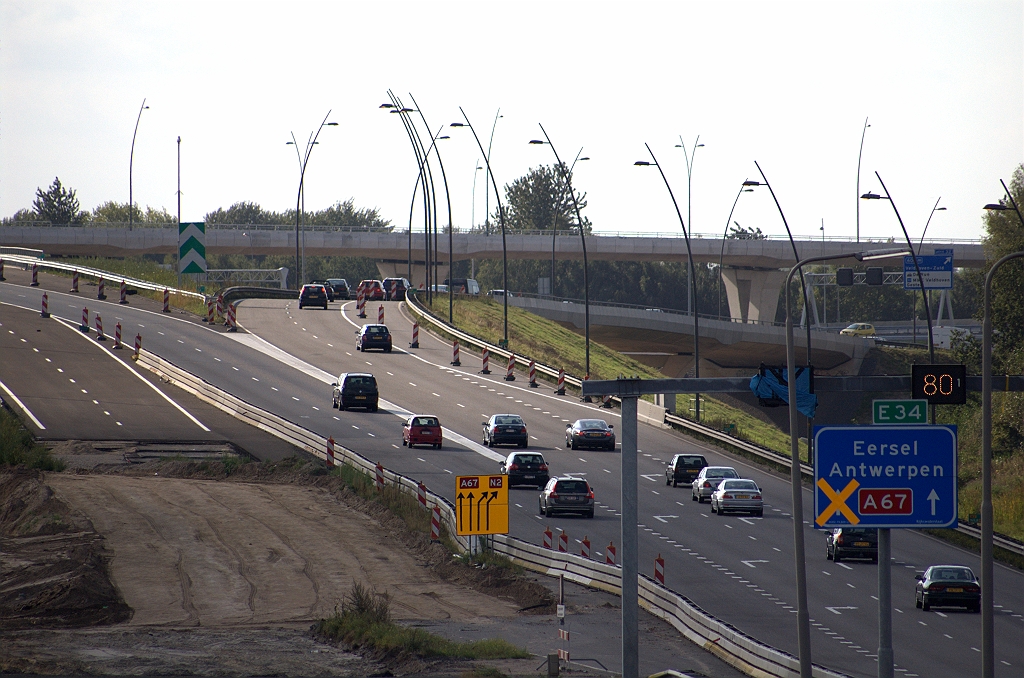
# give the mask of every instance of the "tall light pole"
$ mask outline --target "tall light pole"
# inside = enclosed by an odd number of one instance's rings
[[[133,197],[133,161],[135,141],[139,124],[141,117],[142,111],[150,108],[145,105],[146,99],[144,98],[138,114],[136,124],[134,129],[130,156],[129,179],[129,231],[132,231],[134,206]]]
[[[304,155],[299,155],[300,163],[300,180],[297,194],[296,211],[296,225],[295,229],[296,241],[296,268],[297,274],[296,289],[300,289],[305,279],[304,258],[304,250],[300,261],[300,224],[304,216],[304,176],[313,147],[317,144],[319,134],[325,126],[338,126],[337,122],[326,122],[331,113],[330,109],[319,127],[311,134],[306,146]],[[297,154],[299,153],[293,132],[291,145],[295,145]]]
[[[488,175],[496,194],[496,199],[498,203],[499,219],[502,235],[503,285],[503,336],[502,347],[508,349],[508,297],[509,293],[507,279],[507,257],[506,228],[504,214],[497,185],[489,159],[489,152],[485,154],[479,138],[461,106],[459,107],[465,122],[454,122],[449,125],[455,128],[469,127],[481,153],[484,157]],[[492,128],[492,141],[493,139],[493,126]],[[498,119],[496,115],[495,124]]]
[[[991,429],[992,351],[991,284],[997,270],[1007,261],[1024,257],[1024,252],[1016,252],[1004,256],[995,263],[986,275],[984,291],[983,339],[982,358],[982,410],[983,424],[981,527],[981,577],[983,678],[994,678],[994,616],[993,509],[991,497],[992,470]],[[1024,228],[1024,219],[1010,191],[1001,179],[1007,197]],[[1011,209],[1001,202],[984,205],[986,210],[1004,211]]]
[[[721,247],[719,267],[719,283],[718,288],[719,306],[718,310],[719,320],[722,316],[722,278],[724,258],[724,248],[733,214],[739,198],[742,192],[753,192],[753,188],[748,188],[749,180],[745,180],[741,185],[730,211],[726,224]],[[758,182],[752,182],[755,186]]]
[[[661,167],[649,146],[644,143],[653,161],[635,161],[634,166],[657,166],[675,208],[684,236],[687,251],[688,265],[689,289],[696,303],[698,299],[695,288],[696,283],[690,239],[687,228],[671,187]],[[695,304],[692,315],[694,326],[694,378],[699,378],[699,366],[700,362],[699,347],[699,311]],[[700,422],[700,395],[695,393],[694,407],[695,421]]]
[[[496,126],[498,119],[503,117],[500,113],[500,106],[496,112],[491,132],[486,155],[486,163],[489,165],[490,158]],[[490,188],[485,184],[485,234],[489,236],[489,194]],[[494,189],[500,205],[500,199],[497,195],[497,188]]]
[[[554,284],[555,276],[555,265],[557,234],[557,221],[558,213],[557,209],[553,211],[552,230],[552,252],[550,280],[550,296],[555,297],[555,288]],[[589,157],[581,157],[582,151],[582,146],[569,170],[569,174],[572,174],[576,162],[583,161],[590,161]],[[544,144],[539,140],[531,140],[529,144]]]
[[[585,311],[585,379],[589,379],[590,373],[590,325],[589,302],[588,268],[585,231],[576,195],[571,183],[571,169],[567,171],[543,126],[539,124],[546,141],[530,140],[529,144],[545,144],[550,147],[556,159],[556,164],[566,185],[566,189],[572,200],[580,233],[583,256]],[[554,281],[554,263],[552,263],[552,286]],[[581,149],[577,156],[576,160],[580,158]]]
[[[859,198],[861,194],[860,189],[861,161],[866,130],[869,126],[867,116],[864,123],[858,156],[856,193],[858,197],[856,209],[856,241],[860,243],[860,210],[860,202]]]
[[[691,210],[692,206],[692,170],[695,159],[696,149],[705,145],[699,142],[699,133],[692,147],[692,153],[688,153],[684,142],[680,134],[680,143],[675,146],[683,149],[687,167],[687,186],[688,190],[687,199],[688,212],[687,217],[687,221],[690,231],[693,232],[692,214]],[[687,311],[690,312],[694,303],[692,291],[694,288],[688,285],[688,296]]]

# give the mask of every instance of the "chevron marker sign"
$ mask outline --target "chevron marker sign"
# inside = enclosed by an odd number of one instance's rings
[[[179,254],[179,273],[187,274],[204,273],[208,270],[205,255],[205,222],[196,222],[194,223],[180,223],[178,248]]]

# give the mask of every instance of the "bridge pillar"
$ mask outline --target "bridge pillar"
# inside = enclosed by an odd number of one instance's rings
[[[726,291],[731,320],[738,322],[774,322],[778,306],[781,288],[788,272],[776,269],[754,269],[724,268],[722,272],[723,284]]]

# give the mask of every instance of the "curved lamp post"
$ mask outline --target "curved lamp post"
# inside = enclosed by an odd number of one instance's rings
[[[691,210],[692,202],[692,169],[695,159],[696,149],[705,146],[699,142],[699,133],[692,147],[692,153],[688,153],[684,142],[680,134],[680,143],[674,147],[683,149],[687,167],[687,186],[688,190],[687,199],[688,212],[687,217],[687,222],[691,231],[693,231],[692,214]],[[694,288],[688,286],[688,301],[687,310],[689,313],[695,302],[691,293]]]
[[[690,285],[690,293],[696,302],[697,298],[695,286],[696,284],[690,239],[686,225],[683,220],[679,207],[672,190],[662,169],[655,157],[648,144],[644,143],[653,161],[635,161],[634,166],[653,166],[657,167],[671,198],[681,225],[687,250]],[[699,378],[699,313],[695,303],[692,315],[694,326],[694,378]],[[694,408],[695,420],[700,422],[700,395],[695,393]]]
[[[503,208],[493,172],[489,160],[489,153],[485,154],[479,138],[461,106],[459,107],[465,122],[454,122],[449,125],[456,128],[468,127],[472,133],[480,151],[485,158],[488,176],[495,191],[498,204],[499,218],[502,235],[503,287],[503,348],[508,348],[508,297],[509,293],[507,281],[507,261],[506,228]],[[492,141],[493,139],[493,127],[492,129]]]
[[[296,211],[296,225],[295,229],[296,241],[296,270],[297,274],[296,289],[301,289],[302,282],[305,278],[304,261],[304,251],[300,261],[300,225],[304,210],[304,176],[312,149],[316,145],[319,134],[325,126],[338,126],[336,122],[327,123],[327,119],[331,113],[330,109],[323,121],[307,142],[305,153],[300,159],[300,178],[297,196]],[[294,134],[292,144],[295,145]],[[297,155],[300,152],[296,146]]]
[[[724,248],[733,214],[739,198],[742,192],[752,192],[753,188],[748,188],[748,184],[749,180],[743,182],[738,192],[728,216],[722,242],[719,266],[719,283],[718,287],[719,307],[718,311],[719,319],[722,319],[722,277],[724,257]]]
[[[133,168],[134,147],[138,128],[141,117],[142,111],[150,108],[145,105],[146,99],[144,98],[138,114],[133,136],[130,158],[129,179],[129,231],[132,231],[134,206],[133,197],[133,184],[132,180]]]
[[[489,140],[486,156],[486,163],[489,165],[490,158],[496,126],[498,119],[503,117],[500,113],[500,106],[496,112]],[[490,188],[485,184],[485,234],[489,236],[489,194]],[[500,196],[498,199],[500,206]]]
[[[862,131],[862,135],[858,157],[856,190],[859,199],[860,193],[861,160],[866,130],[870,126],[868,123],[868,119],[866,116]],[[856,209],[856,241],[860,243],[860,224],[859,213],[860,203],[858,198]]]
[[[795,363],[795,350],[791,304],[790,286],[794,273],[811,263],[851,258],[863,261],[892,257],[907,253],[907,249],[886,249],[850,254],[841,254],[812,257],[800,261],[789,271],[783,288],[786,299],[786,345],[790,432],[791,442],[791,470],[792,514],[798,606],[798,651],[801,678],[811,678],[812,672],[810,641],[810,623],[807,602],[807,587],[803,524],[803,507],[801,467],[799,452],[798,421]],[[888,530],[879,529],[879,559],[882,563],[888,560]],[[880,667],[886,662],[885,650],[880,646],[878,659]],[[891,644],[888,649],[888,663],[892,662]],[[884,605],[883,601],[879,601],[880,610]],[[880,585],[880,594],[885,594]]]
[[[555,294],[554,279],[555,281],[555,265],[557,232],[557,210],[553,213],[552,237],[551,282],[550,289],[550,294],[553,298]],[[582,151],[582,146],[569,169],[569,175],[571,176],[576,162],[583,161],[590,161],[589,157],[581,157]],[[529,144],[543,144],[546,142],[539,140],[531,140]]]
[[[571,169],[567,171],[543,126],[539,124],[546,141],[530,140],[530,144],[549,145],[556,159],[557,166],[566,184],[566,189],[572,200],[580,233],[583,256],[585,319],[585,379],[589,379],[590,373],[590,324],[589,301],[588,266],[584,226],[575,192],[571,184]],[[553,243],[552,266],[552,287],[554,282],[554,245]],[[573,164],[580,159],[581,148]]]
[[[981,556],[982,638],[983,678],[994,678],[994,621],[993,508],[991,498],[992,468],[991,400],[992,386],[992,333],[991,310],[991,284],[998,268],[1008,261],[1024,257],[1024,252],[1016,252],[1004,256],[995,263],[986,275],[984,290],[983,340],[982,355],[982,415],[983,419],[982,448]],[[1013,208],[1024,228],[1024,218],[1006,184],[1000,180]],[[1011,208],[1002,203],[991,203],[984,206],[986,210],[1003,211]]]

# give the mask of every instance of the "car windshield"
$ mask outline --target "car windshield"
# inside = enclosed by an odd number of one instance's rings
[[[968,568],[956,568],[944,567],[932,571],[931,578],[938,580],[961,581],[974,581],[973,572]]]
[[[588,486],[586,481],[580,480],[565,480],[557,482],[555,491],[560,493],[575,494],[584,494],[588,492]]]
[[[350,376],[345,382],[345,386],[375,386],[375,379],[371,376]]]
[[[708,469],[704,477],[723,478],[737,478],[738,474],[732,468],[716,468],[712,469]]]
[[[607,423],[603,420],[579,420],[579,428],[584,429],[603,429],[607,428]]]
[[[413,420],[412,425],[417,426],[438,426],[438,420],[433,417],[414,417]]]
[[[752,481],[741,480],[737,481],[724,481],[719,487],[719,489],[732,490],[748,490],[757,491],[758,489],[757,485]]]
[[[706,461],[703,457],[697,456],[684,456],[678,458],[677,463],[678,466],[701,468],[706,466]]]
[[[523,420],[517,415],[505,415],[501,416],[495,417],[495,425],[523,425]]]
[[[513,463],[534,464],[540,464],[544,463],[543,457],[539,455],[518,455],[513,458]]]

